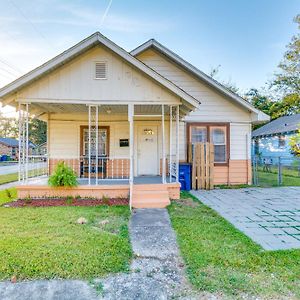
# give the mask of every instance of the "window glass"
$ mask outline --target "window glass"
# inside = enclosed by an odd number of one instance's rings
[[[200,126],[192,126],[191,129],[191,142],[192,144],[200,142],[206,142],[207,140],[207,131],[206,127]]]
[[[208,141],[214,144],[215,163],[226,163],[227,161],[227,145],[226,126],[214,126],[208,125],[202,124],[204,125],[192,125],[190,128],[190,141],[192,144],[199,143],[207,142]]]
[[[215,162],[219,163],[226,162],[227,159],[226,154],[226,127],[211,127],[210,130],[210,139],[211,141],[214,145]]]
[[[106,151],[107,147],[107,129],[100,129],[99,127],[98,134],[99,134],[98,139],[98,154],[99,156],[103,156],[107,155]],[[83,144],[83,155],[87,156],[88,155],[89,155],[88,149],[89,145],[89,136],[88,129],[84,129]],[[96,150],[95,143],[93,142],[96,138],[96,134],[95,132],[91,132],[91,138],[92,142],[91,155],[94,156],[96,155]]]

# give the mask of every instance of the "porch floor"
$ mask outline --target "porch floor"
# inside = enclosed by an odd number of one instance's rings
[[[139,177],[134,177],[134,184],[162,184],[162,176],[137,176]],[[102,180],[98,180],[98,185],[129,185],[129,180],[127,179],[100,179]],[[26,184],[27,185],[47,185],[48,180],[48,176],[39,176],[41,177],[30,178]],[[88,185],[88,179],[86,178],[79,178],[78,180],[79,186],[86,185],[84,186]],[[169,175],[167,178],[166,176],[166,183],[175,183],[176,181],[174,177],[170,182],[170,180]],[[91,185],[95,185],[95,179],[91,179]]]

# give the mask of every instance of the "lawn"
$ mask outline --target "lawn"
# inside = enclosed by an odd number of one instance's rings
[[[108,207],[104,206],[96,207],[62,207],[40,208],[10,208],[0,207],[0,280],[8,279],[15,275],[19,280],[43,278],[73,278],[90,279],[105,275],[112,272],[126,271],[132,254],[129,241],[127,225],[130,213],[128,207],[122,206]],[[87,219],[87,224],[81,225],[76,222],[81,216]],[[5,193],[1,192],[2,203],[5,202]]]
[[[182,193],[184,200],[171,203],[169,210],[172,224],[177,234],[177,238],[181,252],[187,266],[187,273],[191,282],[197,290],[225,294],[236,299],[246,295],[265,297],[269,299],[282,299],[286,296],[290,299],[299,299],[300,295],[300,250],[265,252],[258,245],[254,243],[211,209],[197,201],[193,201],[188,193]]]
[[[278,186],[278,174],[276,173],[272,173],[260,171],[258,171],[258,185],[262,187],[267,187]],[[300,177],[282,175],[282,186],[300,186]]]
[[[12,173],[8,174],[0,175],[0,184],[3,184],[11,182],[18,181],[18,173]],[[29,178],[34,177],[41,175],[44,175],[46,173],[45,168],[40,168],[42,169],[30,170],[28,172],[28,176]],[[1,202],[1,198],[0,200]]]

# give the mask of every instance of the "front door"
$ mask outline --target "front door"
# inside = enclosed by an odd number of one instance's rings
[[[157,126],[139,126],[138,129],[137,158],[138,176],[147,175],[158,175],[158,157],[157,130]]]

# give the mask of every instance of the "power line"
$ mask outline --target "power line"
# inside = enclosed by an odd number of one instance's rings
[[[19,77],[15,74],[14,74],[8,70],[5,69],[0,67],[0,71],[3,71],[7,73],[8,74],[2,74],[4,73],[1,74],[0,72],[0,75],[5,76],[9,75],[14,78]]]
[[[22,16],[32,27],[36,32],[37,33],[38,33],[40,37],[46,41],[49,46],[50,44],[53,49],[53,47],[52,46],[47,39],[43,34],[34,24],[25,14],[14,2],[15,1],[11,0],[10,1],[12,4],[18,11]]]
[[[23,73],[23,71],[22,71],[8,62],[2,58],[0,58],[0,62],[5,65],[12,69],[13,70],[19,73]]]

